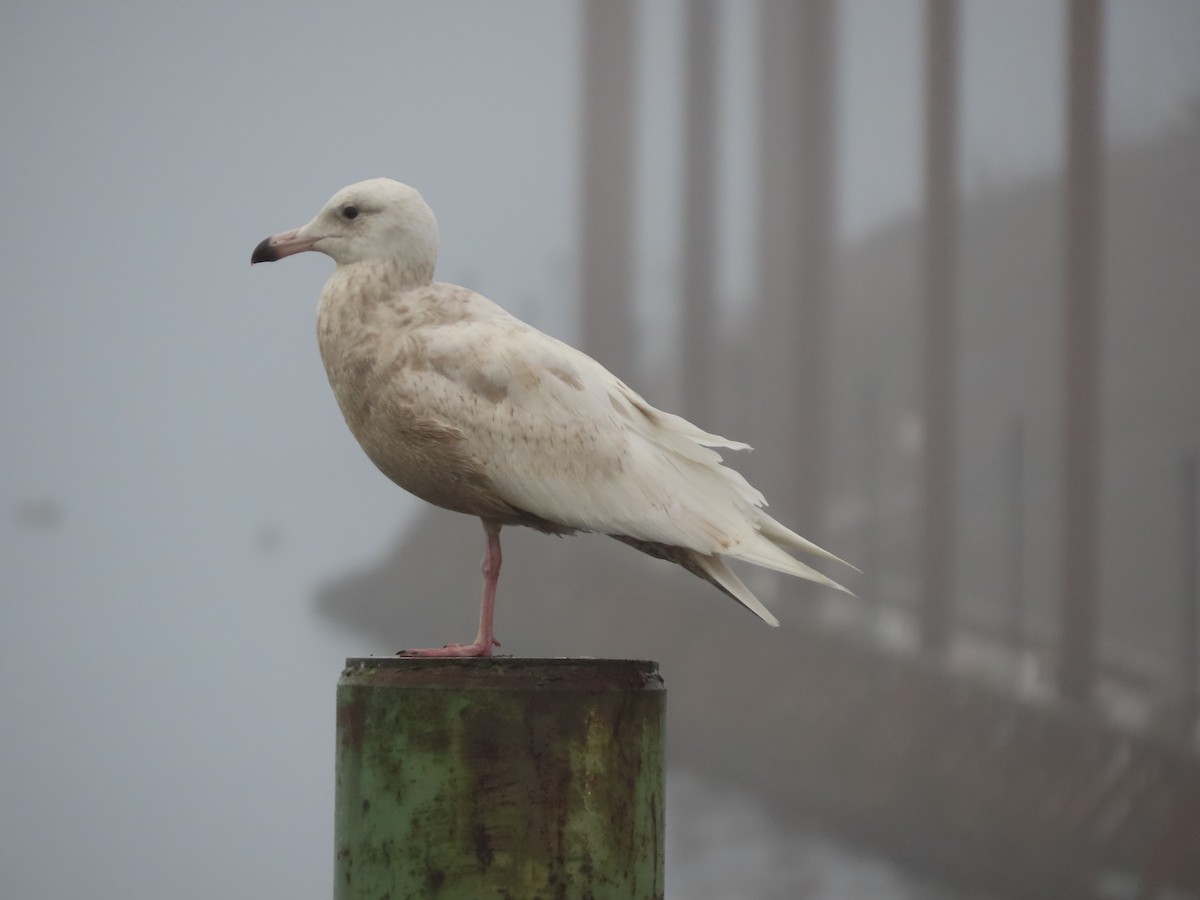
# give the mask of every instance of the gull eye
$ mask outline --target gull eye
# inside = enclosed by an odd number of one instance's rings
[[[349,205],[343,208],[342,213],[345,218],[349,220],[355,219],[359,214],[359,208],[353,205]]]

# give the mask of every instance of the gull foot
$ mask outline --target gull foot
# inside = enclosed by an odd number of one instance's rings
[[[410,658],[450,658],[489,657],[493,655],[492,650],[493,646],[499,646],[499,642],[494,640],[486,643],[477,641],[470,644],[452,643],[439,648],[406,649],[397,652],[397,657]]]

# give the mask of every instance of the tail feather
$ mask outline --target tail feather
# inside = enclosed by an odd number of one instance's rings
[[[778,628],[779,622],[748,588],[735,573],[730,570],[719,555],[702,556],[696,553],[695,562],[705,576],[770,626]]]
[[[815,582],[855,596],[851,591],[807,565],[797,560],[762,534],[755,533],[750,541],[735,545],[722,553],[703,553],[686,547],[645,540],[610,532],[610,536],[651,556],[678,564],[694,574],[709,581],[771,626],[776,628],[780,623],[764,605],[725,563],[726,556]]]
[[[833,588],[853,596],[851,591],[806,564],[795,559],[780,547],[760,534],[751,540],[735,546],[728,551],[726,555],[776,571],[804,579]]]
[[[761,534],[774,544],[785,546],[794,550],[811,554],[837,562],[850,568],[856,572],[862,573],[858,568],[792,531],[764,512],[760,511],[757,523]]]

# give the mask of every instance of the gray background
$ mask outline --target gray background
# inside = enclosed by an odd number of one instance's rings
[[[264,235],[304,223],[336,188],[384,174],[418,185],[436,211],[444,237],[439,277],[473,286],[545,330],[571,341],[575,329],[580,12],[574,3],[555,2],[298,3],[7,3],[0,12],[0,121],[4,122],[0,226],[0,886],[8,898],[328,896],[332,861],[332,698],[342,658],[363,648],[314,612],[317,585],[383,554],[417,507],[369,466],[340,421],[316,354],[311,313],[330,262],[316,254],[250,270],[249,252]],[[848,244],[915,208],[918,190],[920,22],[917,2],[849,0],[841,5],[838,225]],[[1063,14],[1055,2],[965,3],[963,176],[968,197],[1053,168],[1061,152]],[[667,341],[675,315],[680,79],[679,0],[642,6],[637,310],[650,341]],[[1200,4],[1159,0],[1110,4],[1107,124],[1113,144],[1143,140],[1195,118],[1200,87]],[[725,2],[723,209],[726,231],[744,236],[722,248],[720,297],[731,318],[752,298],[754,108],[744,97],[753,74],[753,5]],[[769,826],[715,789],[696,787],[686,801],[761,838],[733,862],[757,873],[796,865],[791,853],[771,851]],[[902,896],[896,882],[840,860],[864,876],[829,875],[825,897]],[[676,896],[732,896],[700,868],[674,874]],[[475,568],[478,547],[454,547],[427,565]],[[729,846],[717,825],[709,841],[676,832],[675,845]]]

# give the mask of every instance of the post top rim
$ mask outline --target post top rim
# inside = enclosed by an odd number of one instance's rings
[[[663,684],[658,662],[653,660],[578,657],[496,657],[477,658],[349,657],[341,676],[341,684],[387,684],[432,687],[472,684],[482,687],[504,688],[532,682],[544,687],[556,686],[578,688],[631,687],[637,685],[650,688]]]

